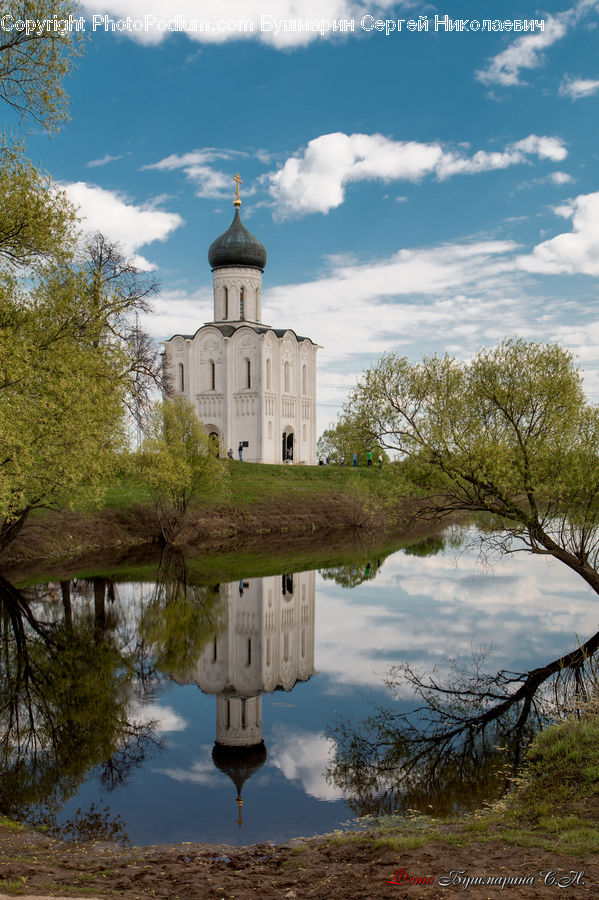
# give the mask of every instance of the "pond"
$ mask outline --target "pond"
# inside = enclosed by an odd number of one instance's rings
[[[563,564],[522,553],[483,563],[478,548],[451,534],[450,540],[435,538],[384,556],[357,550],[352,561],[312,569],[211,581],[194,573],[194,560],[163,560],[153,580],[105,573],[28,586],[18,591],[6,582],[3,586],[0,812],[48,826],[57,835],[121,840],[139,844],[186,841],[246,843],[311,835],[340,828],[357,814],[401,811],[412,807],[442,812],[495,796],[505,783],[505,762],[496,757],[498,732],[492,732],[489,747],[472,746],[467,766],[454,747],[446,758],[446,779],[430,787],[418,758],[414,777],[402,785],[402,767],[416,756],[393,737],[398,716],[416,705],[410,688],[400,699],[385,682],[393,666],[406,665],[441,684],[476,664],[488,672],[533,670],[573,649],[597,629],[597,597]],[[376,772],[363,765],[381,733],[395,763],[394,774]]]

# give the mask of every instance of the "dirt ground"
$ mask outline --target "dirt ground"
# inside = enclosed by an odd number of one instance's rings
[[[0,899],[8,895],[81,898],[163,898],[187,900],[272,900],[281,898],[315,900],[376,900],[380,898],[422,898],[426,900],[456,896],[486,900],[497,897],[547,900],[554,898],[599,898],[599,855],[575,859],[509,845],[498,841],[456,848],[438,840],[419,849],[398,853],[386,847],[377,848],[362,835],[350,844],[318,839],[282,846],[263,844],[245,847],[188,844],[123,849],[107,844],[64,843],[34,832],[13,832],[0,829],[0,893]],[[496,883],[482,887],[463,883],[466,878],[494,878]],[[500,878],[527,879],[529,884],[502,883]]]

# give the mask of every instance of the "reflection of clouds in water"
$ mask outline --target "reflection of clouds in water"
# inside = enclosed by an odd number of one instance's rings
[[[185,719],[175,712],[172,707],[159,704],[152,701],[144,701],[133,699],[129,705],[130,716],[133,723],[140,724],[154,723],[154,730],[160,733],[183,731],[188,727],[188,723]]]
[[[338,788],[328,783],[324,774],[334,749],[334,741],[317,732],[291,731],[275,725],[273,729],[273,738],[269,756],[270,763],[280,770],[287,780],[301,782],[303,788],[307,794],[319,800],[336,800],[345,796]]]
[[[213,788],[222,786],[224,777],[222,773],[217,770],[212,759],[212,745],[204,745],[200,747],[203,757],[195,762],[188,769],[178,768],[153,769],[154,771],[164,775],[178,782],[197,784]]]
[[[596,631],[599,618],[596,595],[570,569],[554,560],[521,553],[494,560],[490,566],[480,565],[478,548],[461,552],[451,551],[428,557],[412,556],[399,552],[387,559],[376,579],[349,591],[328,582],[318,583],[316,610],[316,660],[318,668],[330,678],[329,693],[336,693],[351,685],[378,685],[391,664],[404,660],[427,669],[436,664],[442,674],[448,670],[447,657],[469,658],[483,646],[493,647],[489,668],[512,667],[521,668],[543,663],[576,647],[578,634],[584,640]]]

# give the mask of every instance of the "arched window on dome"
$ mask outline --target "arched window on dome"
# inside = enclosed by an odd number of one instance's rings
[[[240,287],[240,319],[245,319],[245,291],[244,287]]]
[[[224,290],[224,318],[228,320],[229,314],[229,302],[228,289],[225,285]]]
[[[185,382],[184,365],[181,363],[178,364],[179,380],[179,390],[184,393],[185,387]]]

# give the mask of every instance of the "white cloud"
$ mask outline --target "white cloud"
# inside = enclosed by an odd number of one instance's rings
[[[526,154],[536,154],[541,159],[549,159],[556,162],[562,162],[567,156],[567,150],[562,140],[554,137],[531,135],[513,144],[513,148],[517,151],[521,150]]]
[[[172,26],[177,30],[184,31],[191,40],[201,43],[222,43],[233,40],[258,40],[279,49],[303,46],[322,38],[338,37],[344,32],[322,31],[315,28],[284,27],[283,21],[294,23],[310,21],[328,23],[334,20],[359,20],[365,12],[375,16],[395,5],[394,0],[379,0],[373,6],[347,0],[220,0],[217,7],[212,0],[178,0],[175,12],[170,11],[163,0],[102,0],[93,4],[89,0],[84,4],[90,13],[107,13],[124,20],[128,16],[143,22],[145,26],[140,30],[130,28],[122,32],[131,39],[150,45],[159,43],[172,32],[161,23],[175,23],[178,15],[180,24]],[[202,24],[184,27],[183,22]],[[414,5],[403,2],[404,7]]]
[[[506,49],[491,59],[486,69],[476,72],[477,79],[485,84],[498,84],[504,86],[510,86],[521,84],[520,73],[522,69],[533,69],[539,67],[543,61],[543,52],[566,34],[567,29],[566,16],[563,14],[556,17],[548,16],[545,20],[544,31],[540,31],[519,37]]]
[[[448,646],[452,656],[463,661],[491,640],[494,648],[491,668],[537,665],[548,660],[554,651],[567,652],[576,642],[575,634],[587,636],[597,630],[592,593],[567,567],[546,558],[517,554],[497,559],[489,570],[480,566],[477,547],[425,557],[396,553],[385,560],[381,570],[367,588],[368,604],[360,602],[360,588],[355,594],[330,582],[317,582],[315,649],[318,671],[329,680],[331,692],[355,691],[356,686],[379,686],[391,663],[403,658],[429,673],[436,664],[441,674],[448,669]],[[570,598],[565,606],[563,596]]]
[[[561,171],[557,171],[550,174],[549,178],[554,184],[560,185],[570,183],[574,180],[571,175],[565,172]]]
[[[273,729],[274,739],[269,752],[269,762],[281,771],[288,781],[300,781],[306,793],[319,800],[329,801],[343,798],[343,792],[333,784],[327,782],[326,771],[335,747],[334,741],[322,734],[299,731],[291,731],[275,725]]]
[[[85,233],[91,233],[99,231],[111,240],[118,243],[126,256],[131,257],[134,263],[143,269],[150,270],[156,267],[137,252],[140,248],[157,240],[163,241],[177,228],[184,224],[181,215],[155,208],[152,204],[138,205],[129,202],[119,194],[85,182],[62,185],[69,199],[78,208],[82,228]]]
[[[572,218],[572,231],[560,234],[537,245],[531,254],[519,258],[518,263],[520,268],[529,272],[548,274],[576,274],[599,275],[599,192],[585,195],[580,195],[567,205],[556,208],[555,212],[565,217]]]
[[[207,287],[191,294],[180,291],[162,292],[151,301],[152,314],[144,317],[143,326],[153,337],[160,340],[172,337],[174,333],[193,335],[202,324],[213,319],[213,303],[212,290]]]
[[[182,731],[188,727],[187,721],[172,709],[172,707],[149,701],[133,700],[130,705],[130,714],[133,722],[140,724],[145,724],[152,723],[156,732],[163,733]]]
[[[588,97],[593,95],[599,91],[599,80],[565,77],[560,85],[559,92],[561,96],[568,97],[573,100]]]
[[[103,166],[109,163],[123,158],[122,155],[117,155],[105,154],[103,157],[89,161],[86,164],[87,167],[98,167]]]
[[[199,748],[203,756],[191,764],[189,768],[173,768],[157,769],[157,771],[178,782],[198,784],[213,788],[222,786],[223,779],[223,775],[215,766],[211,756],[212,747],[208,745],[204,745]]]
[[[233,180],[230,173],[224,173],[214,168],[210,163],[219,160],[228,160],[236,157],[249,155],[243,151],[221,150],[214,148],[204,148],[181,154],[172,154],[156,163],[150,164],[142,167],[147,170],[161,170],[171,171],[177,169],[182,169],[187,177],[197,186],[197,197],[221,198],[230,195],[232,188]],[[247,197],[252,192],[245,189],[244,193]]]
[[[352,182],[376,179],[386,182],[400,180],[415,182],[430,174],[436,174],[440,180],[456,174],[470,174],[499,169],[526,162],[529,156],[535,155],[542,159],[562,161],[568,154],[562,141],[556,137],[531,135],[497,152],[479,151],[469,157],[444,149],[438,142],[429,144],[412,141],[396,141],[379,134],[348,134],[337,132],[320,136],[310,141],[302,153],[289,158],[279,170],[270,174],[270,192],[277,206],[275,215],[282,218],[316,212],[326,213],[342,204],[345,196],[345,187]]]

